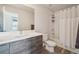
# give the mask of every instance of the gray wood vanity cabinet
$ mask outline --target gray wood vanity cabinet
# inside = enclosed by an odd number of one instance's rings
[[[10,54],[8,53],[13,54],[37,54],[38,52],[38,54],[42,52],[43,43],[42,40],[42,35],[38,36],[37,36],[25,39],[12,42],[11,42],[7,44],[0,45],[0,54],[6,54],[4,53]]]
[[[4,44],[0,45],[0,54],[9,54],[10,53],[9,44]]]

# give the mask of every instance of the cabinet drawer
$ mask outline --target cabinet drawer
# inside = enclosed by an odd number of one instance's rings
[[[2,44],[4,45],[0,45],[0,54],[8,54],[9,52],[9,44]]]
[[[36,39],[42,39],[42,35],[38,36],[36,36]]]
[[[41,38],[40,40],[37,40],[31,41],[31,44],[33,44],[36,43],[34,44],[41,43],[42,42]]]
[[[40,35],[41,36],[36,36],[28,39],[31,41],[37,41],[41,39],[42,41],[42,36]]]
[[[32,44],[37,44],[42,42],[42,38],[39,36],[32,38],[31,43]]]

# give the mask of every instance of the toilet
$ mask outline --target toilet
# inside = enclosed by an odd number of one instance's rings
[[[56,46],[56,43],[54,41],[50,40],[48,40],[48,36],[49,35],[45,34],[43,36],[43,45],[46,49],[47,50],[51,53],[55,52],[54,51],[54,47]]]

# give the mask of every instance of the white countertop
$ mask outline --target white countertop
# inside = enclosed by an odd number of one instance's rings
[[[7,32],[3,33],[5,32],[2,33],[1,31],[0,36],[0,45],[3,44],[15,41],[22,40],[33,37],[38,36],[43,34],[41,33],[39,33],[32,30],[27,30],[29,31],[24,31],[20,32],[20,31],[11,32]]]

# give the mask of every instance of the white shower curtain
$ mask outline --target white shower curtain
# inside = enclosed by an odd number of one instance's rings
[[[77,31],[78,23],[79,16],[79,12],[78,9],[79,11],[79,6],[77,6],[79,5],[75,6],[65,9],[55,12],[55,34],[58,38],[58,39],[62,44],[64,46],[70,48],[75,48],[76,38]]]

